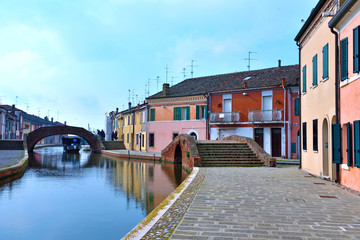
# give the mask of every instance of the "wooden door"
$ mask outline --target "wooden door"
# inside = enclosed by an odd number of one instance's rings
[[[256,128],[255,131],[255,143],[256,141],[259,145],[259,146],[263,148],[264,146],[264,129],[262,128]]]
[[[271,143],[272,157],[281,157],[281,128],[271,128]]]

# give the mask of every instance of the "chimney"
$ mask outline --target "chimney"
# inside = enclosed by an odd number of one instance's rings
[[[53,120],[53,116],[51,119],[51,122],[53,122],[54,118]]]
[[[285,86],[285,78],[282,78],[282,86]]]
[[[128,108],[130,111],[131,107],[131,102],[128,102]]]
[[[281,68],[281,60],[279,58],[278,63],[278,67]]]
[[[119,110],[119,108],[116,108],[116,114],[118,114]]]
[[[12,111],[11,109],[12,114],[15,114],[15,104],[12,105]]]
[[[68,122],[64,121],[64,125],[67,125],[67,123]]]
[[[163,96],[166,96],[167,95],[167,91],[169,88],[170,84],[166,83],[164,83],[163,86]]]
[[[244,80],[243,88],[245,89],[247,86],[247,82],[245,81]]]

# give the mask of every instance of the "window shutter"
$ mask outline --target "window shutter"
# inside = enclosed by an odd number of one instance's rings
[[[295,115],[298,116],[299,116],[299,101],[300,99],[299,98],[295,98]]]
[[[303,142],[303,150],[307,150],[307,125],[305,121],[302,125],[303,139],[302,138]]]
[[[154,108],[150,110],[150,121],[155,121],[155,109]]]
[[[360,167],[360,121],[358,120],[353,122],[354,126],[354,166],[356,167]]]
[[[205,119],[209,118],[208,117],[208,107],[209,106],[205,105]]]
[[[198,105],[196,105],[196,119],[200,119],[200,106]]]
[[[352,165],[352,136],[351,125],[349,121],[347,124],[347,150],[346,148],[347,156],[347,165],[350,166]]]
[[[186,120],[190,120],[190,108],[188,105],[186,108]]]
[[[305,93],[306,91],[306,65],[305,65],[302,70],[303,76],[303,85],[302,92]]]
[[[332,147],[333,163],[337,164],[341,164],[341,125],[339,124],[332,124]]]
[[[313,64],[313,86],[316,86],[317,84],[317,54],[313,57],[313,62],[312,60]]]
[[[330,45],[326,44],[323,48],[323,79],[325,79],[329,77],[328,68],[329,61],[328,58],[328,46]]]
[[[173,111],[174,119],[172,120],[179,120],[179,112],[178,114],[179,110],[178,111],[179,107],[174,107]]]
[[[348,78],[348,38],[344,38],[346,39],[341,40],[340,47],[340,52],[341,58],[340,62],[341,70],[341,79],[342,81]]]
[[[359,26],[353,29],[353,72],[356,73],[360,71],[359,66],[360,65],[359,58],[359,34],[360,34],[359,30]]]

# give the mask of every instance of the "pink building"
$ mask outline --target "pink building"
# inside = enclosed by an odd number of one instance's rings
[[[170,88],[168,83],[163,85],[163,91],[147,98],[148,104],[148,117],[149,115],[147,126],[147,148],[149,152],[159,152],[165,148],[177,135],[184,134],[188,134],[199,140],[205,140],[207,135],[207,101],[206,90],[201,87],[201,85],[198,85],[196,79],[188,79]]]
[[[338,124],[333,124],[334,135],[333,139],[334,143],[333,153],[334,157],[334,161],[337,165],[338,178],[341,184],[359,191],[360,189],[360,96],[359,94],[360,90],[360,2],[356,0],[348,0],[341,5],[338,11],[329,23],[329,27],[335,31],[336,41],[338,48],[336,66],[338,72],[337,76],[338,80],[339,106],[339,115]]]

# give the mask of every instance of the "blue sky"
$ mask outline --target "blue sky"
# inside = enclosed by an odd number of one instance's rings
[[[276,67],[280,58],[283,65],[298,64],[298,49],[293,39],[302,26],[301,19],[306,20],[318,0],[306,0],[300,1],[290,0],[210,0],[89,0],[62,1],[28,0],[0,1],[0,34],[1,38],[0,53],[0,101],[4,104],[17,104],[18,108],[43,117],[48,115],[62,122],[66,121],[70,125],[100,129],[104,128],[105,113],[116,109],[125,110],[131,90],[130,100],[134,103],[144,101],[146,86],[150,78],[150,95],[155,94],[166,80],[166,66],[168,66],[168,82],[176,84],[184,79],[183,68],[185,68],[186,78],[190,77],[190,63],[194,59],[194,77],[241,71],[247,71],[247,63],[248,51],[257,52],[252,55],[251,69]],[[157,89],[156,76],[160,76]]]

